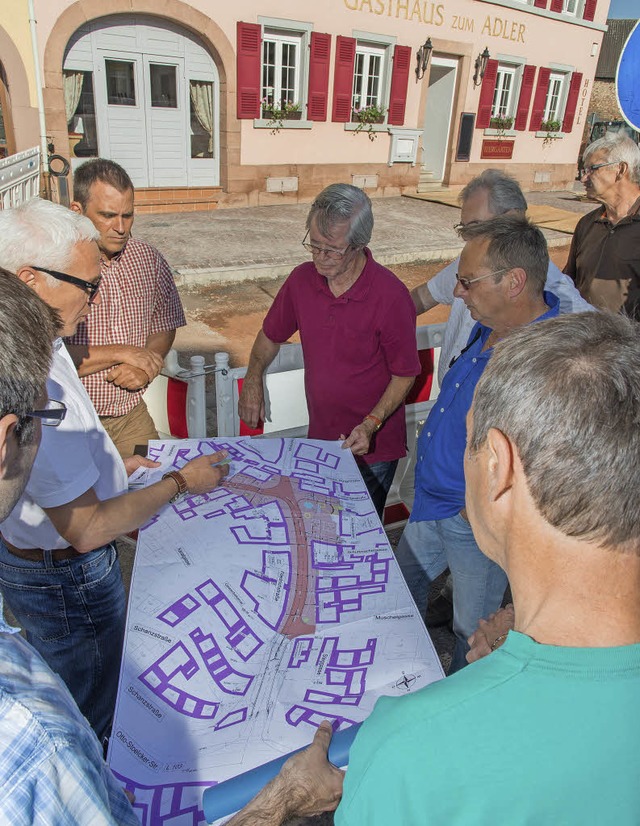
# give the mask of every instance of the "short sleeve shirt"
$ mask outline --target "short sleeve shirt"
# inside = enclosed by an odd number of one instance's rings
[[[582,217],[576,226],[567,263],[564,270],[574,281],[582,294],[588,296],[593,279],[610,280],[630,280],[627,300],[624,309],[631,317],[640,318],[640,197],[626,216],[614,225],[607,219],[605,207],[600,207]]]
[[[337,297],[332,294],[325,278],[318,273],[312,262],[302,264],[293,271],[278,293],[264,321],[263,332],[272,342],[284,343],[299,329],[304,354],[306,395],[309,414],[309,438],[335,440],[350,433],[376,405],[393,376],[406,377],[418,375],[420,371],[416,342],[414,305],[408,290],[392,272],[376,262],[366,248],[366,263],[360,276],[348,291]],[[406,431],[404,405],[399,406],[372,440],[371,450],[364,458],[368,464],[398,459],[406,454]]]
[[[447,372],[437,399],[423,427],[418,440],[415,477],[415,497],[410,521],[429,521],[449,518],[460,512],[465,503],[464,454],[466,443],[466,416],[471,406],[476,386],[493,352],[493,348],[482,350],[492,330],[478,322],[472,330],[468,346]],[[544,299],[549,309],[535,320],[540,321],[557,316],[559,312],[559,300],[553,295],[545,291]]]
[[[74,336],[66,340],[73,345],[99,345],[124,344],[145,348],[148,337],[156,333],[173,330],[187,324],[170,267],[162,255],[147,243],[130,238],[121,254],[113,258],[109,264],[103,260],[101,266],[100,303],[93,305],[88,316],[79,326]],[[106,381],[109,368],[81,378],[100,416],[120,416],[130,412],[137,405],[144,390],[130,391]]]
[[[54,344],[54,352],[46,389],[49,398],[64,402],[68,412],[58,427],[42,427],[42,438],[26,488],[9,516],[0,527],[5,540],[20,548],[38,548],[51,549],[68,547],[69,542],[59,535],[43,509],[70,503],[92,487],[101,501],[122,494],[127,488],[127,474],[121,458],[99,419],[62,340],[58,339]]]

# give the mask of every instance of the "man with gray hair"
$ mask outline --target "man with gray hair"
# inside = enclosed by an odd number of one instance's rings
[[[446,326],[438,363],[438,379],[440,386],[453,359],[457,357],[466,345],[475,322],[462,298],[454,296],[460,256],[429,280],[410,291],[419,315],[440,304],[452,305]],[[461,214],[459,223],[454,226],[458,232],[466,226],[507,214],[524,216],[527,209],[527,202],[518,181],[499,169],[487,169],[470,181],[460,193]],[[571,279],[566,275],[549,259],[545,289],[559,298],[561,312],[582,312],[592,308],[581,296]],[[441,592],[430,604],[426,618],[429,628],[451,623],[453,613],[451,577],[449,576]]]
[[[253,428],[264,415],[263,375],[283,343],[299,330],[304,354],[306,395],[309,414],[309,438],[343,441],[342,447],[353,452],[380,518],[399,458],[406,454],[406,429],[403,401],[420,370],[415,333],[415,311],[408,291],[394,274],[376,262],[367,246],[374,228],[371,201],[363,191],[348,184],[333,184],[321,192],[313,202],[306,221],[307,232],[302,243],[314,260],[295,268],[279,291],[255,341],[239,399],[239,417]]]
[[[573,278],[582,295],[595,306],[616,312],[623,308],[630,317],[640,318],[640,148],[623,132],[607,134],[587,147],[583,153],[581,178],[589,197],[602,203],[600,207],[582,217],[576,226],[567,262],[564,271]]]
[[[411,292],[418,316],[441,303],[451,305],[451,310],[447,323],[438,366],[438,378],[440,385],[453,357],[457,357],[467,343],[471,330],[475,323],[462,298],[454,296],[456,277],[460,261],[458,257],[428,281],[414,288]],[[498,169],[487,169],[470,181],[460,193],[461,214],[459,223],[454,226],[458,232],[466,226],[507,214],[526,215],[527,201],[517,180]],[[562,313],[590,310],[590,305],[582,298],[569,277],[563,274],[553,262],[549,260],[545,289],[558,297]]]
[[[439,395],[420,434],[417,446],[414,502],[411,514],[397,548],[397,558],[416,604],[423,615],[426,609],[428,585],[449,566],[453,582],[453,629],[457,639],[450,672],[464,667],[468,637],[476,630],[479,620],[499,608],[507,583],[504,572],[480,551],[464,510],[465,486],[463,460],[466,437],[466,419],[476,384],[491,356],[493,345],[518,327],[559,314],[559,300],[544,289],[548,266],[548,253],[545,238],[540,230],[521,216],[503,216],[486,222],[469,224],[461,230],[466,243],[461,255],[455,295],[463,300],[476,323],[467,345],[445,376]]]
[[[404,697],[381,697],[351,747],[342,798],[335,815],[335,826],[386,826],[391,823],[477,824],[518,823],[634,826],[640,807],[637,697],[640,690],[640,509],[636,506],[640,479],[640,337],[637,323],[606,313],[569,315],[520,328],[499,343],[477,386],[468,422],[469,440],[465,457],[466,509],[481,549],[507,572],[514,597],[515,625],[501,648],[457,674]],[[331,729],[323,724],[312,746],[286,763],[282,772],[229,826],[278,826],[288,816],[334,808],[341,796],[341,777],[325,758]]]
[[[2,600],[0,596],[0,741],[2,745],[0,764],[0,821],[7,824],[66,823],[87,826],[98,823],[134,826],[138,821],[121,787],[103,761],[101,746],[61,680],[48,667],[36,651],[2,619]],[[47,399],[46,388],[54,338],[58,334],[60,319],[35,293],[12,274],[0,268],[0,395],[0,521],[6,519],[20,497],[27,482],[40,440],[42,423],[44,431],[56,425],[66,410]]]
[[[123,461],[103,428],[61,339],[56,339],[47,390],[58,426],[46,427],[29,481],[14,510],[0,525],[0,588],[14,615],[26,631],[28,640],[66,683],[79,706],[100,737],[107,731],[115,704],[125,617],[125,597],[114,538],[137,528],[180,493],[203,493],[219,485],[228,468],[213,466],[224,454],[199,457],[144,489],[127,493],[127,476],[139,466],[155,464],[136,456]],[[61,334],[69,337],[99,299],[100,255],[96,240],[98,233],[89,218],[35,197],[17,208],[0,211],[0,263],[58,312],[63,324]]]

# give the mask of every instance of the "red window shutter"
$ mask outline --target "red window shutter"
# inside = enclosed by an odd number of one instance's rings
[[[530,131],[539,131],[541,127],[549,84],[549,80],[551,72],[550,69],[541,67],[539,71],[537,85],[533,100],[532,113],[529,127]]]
[[[594,21],[595,12],[597,4],[597,0],[585,0],[585,3],[583,13],[583,19],[590,21]]]
[[[480,94],[476,124],[476,128],[488,128],[490,123],[491,112],[497,77],[498,61],[489,59],[487,63]]]
[[[244,23],[239,21],[237,25],[237,118],[242,119],[252,119],[260,117],[260,83],[261,61],[261,26],[257,24]]]
[[[328,86],[330,63],[331,34],[312,32],[310,42],[309,81],[308,92],[308,119],[312,121],[326,121],[327,115]]]
[[[563,0],[551,0],[550,11],[554,12],[561,13],[563,9]]]
[[[353,79],[355,59],[356,42],[354,38],[338,36],[336,42],[336,52],[334,78],[332,118],[332,122],[347,122],[351,119]]]
[[[547,5],[547,0],[534,0],[534,6],[540,8],[546,9]]]
[[[562,132],[571,132],[577,107],[577,105],[583,74],[578,72],[574,72],[571,77],[562,127]]]
[[[411,60],[411,47],[396,45],[394,51],[389,103],[388,120],[388,124],[400,126],[404,124],[408,83]]]
[[[522,131],[526,130],[527,120],[533,89],[536,67],[531,65],[527,65],[524,67],[517,109],[514,126],[515,130]]]

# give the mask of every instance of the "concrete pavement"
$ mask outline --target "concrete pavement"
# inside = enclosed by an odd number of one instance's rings
[[[300,246],[305,233],[304,223],[309,206],[304,204],[222,210],[203,213],[182,213],[136,216],[134,234],[160,249],[176,272],[179,286],[271,279],[283,276],[308,256]],[[459,209],[446,205],[400,197],[377,199],[373,201],[375,222],[371,247],[378,261],[388,266],[404,262],[452,259],[459,253],[462,243],[452,227],[459,219]],[[530,204],[544,204],[582,213],[594,208],[593,203],[580,201],[574,192],[527,193]],[[550,246],[565,245],[571,237],[564,233],[545,230]]]

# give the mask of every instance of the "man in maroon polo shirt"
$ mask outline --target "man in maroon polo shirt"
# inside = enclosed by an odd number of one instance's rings
[[[306,395],[309,414],[309,438],[344,441],[342,447],[353,451],[377,511],[381,517],[399,458],[406,454],[406,431],[403,401],[420,369],[415,336],[415,308],[408,290],[393,273],[375,262],[367,246],[374,226],[370,198],[361,190],[348,184],[333,184],[321,192],[312,204],[306,222],[307,232],[303,244],[314,259],[295,268],[279,291],[254,343],[239,400],[239,416],[252,428],[264,417],[263,374],[283,344],[299,329],[304,354]]]

